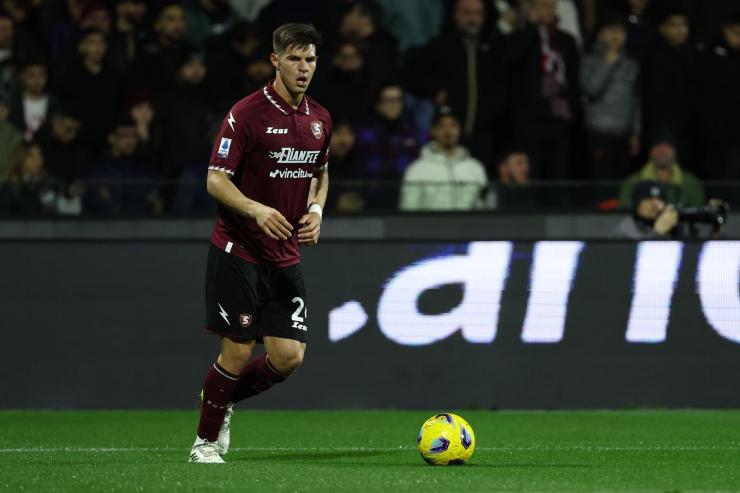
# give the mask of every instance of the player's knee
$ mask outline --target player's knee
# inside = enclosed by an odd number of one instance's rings
[[[270,354],[270,364],[280,373],[287,376],[294,372],[301,366],[304,356],[304,351],[300,349],[294,349],[296,350],[285,351],[274,355]]]
[[[221,354],[219,360],[220,364],[229,371],[236,373],[240,372],[250,359],[252,352],[252,345],[238,344],[227,344],[222,346]]]

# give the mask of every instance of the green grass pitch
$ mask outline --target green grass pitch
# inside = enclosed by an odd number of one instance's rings
[[[656,411],[498,412],[448,410],[464,416],[475,430],[478,446],[470,464],[460,467],[430,467],[421,460],[414,444],[418,428],[433,411],[333,411],[275,412],[236,411],[232,424],[232,449],[224,466],[187,464],[197,419],[195,411],[132,412],[0,411],[0,491],[157,491],[374,492],[607,491],[740,491],[740,411]]]

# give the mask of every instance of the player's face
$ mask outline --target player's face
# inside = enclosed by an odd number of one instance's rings
[[[281,80],[290,93],[295,95],[305,93],[311,81],[316,69],[317,60],[316,49],[314,45],[310,45],[307,47],[299,47],[291,46],[282,53],[278,54],[273,53],[271,59],[276,70],[277,75]]]

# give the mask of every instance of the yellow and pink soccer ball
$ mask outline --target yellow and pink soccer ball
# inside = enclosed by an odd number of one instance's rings
[[[423,459],[430,465],[463,465],[471,458],[475,449],[475,436],[472,428],[468,422],[460,416],[450,413],[441,413],[433,416],[426,420],[420,429],[417,439],[418,448]]]

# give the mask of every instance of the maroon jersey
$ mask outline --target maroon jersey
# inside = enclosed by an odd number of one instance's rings
[[[246,197],[278,210],[294,227],[291,237],[287,240],[275,240],[266,235],[252,218],[239,215],[220,204],[211,242],[217,247],[253,263],[282,267],[298,263],[300,256],[297,235],[300,218],[307,212],[307,202],[311,179],[317,171],[327,164],[329,143],[332,132],[332,123],[329,113],[305,94],[296,111],[276,93],[270,81],[263,89],[256,91],[235,104],[227,115],[215,140],[208,169],[224,172],[231,176],[231,180]]]

